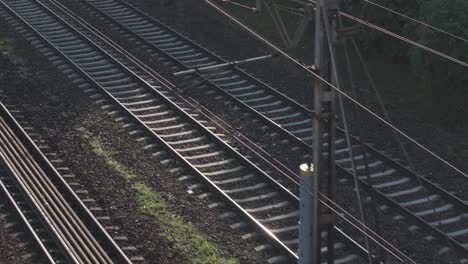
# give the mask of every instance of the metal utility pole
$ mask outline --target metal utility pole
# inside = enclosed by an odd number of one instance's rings
[[[336,111],[334,90],[318,79],[314,84],[314,106],[313,129],[313,172],[302,174],[310,179],[301,181],[313,183],[311,185],[301,186],[301,190],[305,188],[310,190],[313,195],[308,196],[310,200],[303,200],[304,195],[301,195],[301,215],[300,231],[310,230],[310,232],[300,232],[299,260],[299,264],[321,264],[321,250],[323,238],[322,233],[325,232],[326,261],[330,264],[334,263],[334,249],[335,235],[333,227],[335,217],[329,208],[318,202],[318,198],[323,201],[328,202],[319,193],[324,194],[330,201],[335,201],[336,193],[335,145],[335,128],[336,124],[335,115]],[[337,0],[318,0],[315,12],[315,69],[322,78],[332,83],[331,62],[325,24],[334,25],[338,8]],[[313,213],[311,217],[306,217],[307,210],[302,210],[304,207]]]
[[[317,200],[315,196],[310,194],[314,194],[314,181],[316,177],[314,177],[314,169],[313,164],[300,164],[300,214],[299,237],[299,264],[308,264],[313,263],[312,260],[317,253],[310,249],[313,249],[314,234],[317,232],[314,225],[314,216],[317,215]]]

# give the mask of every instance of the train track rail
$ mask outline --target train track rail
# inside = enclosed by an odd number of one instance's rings
[[[9,218],[8,224],[19,226],[16,228],[22,230],[23,239],[21,242],[29,243],[29,249],[34,251],[29,253],[37,262],[48,262],[53,263],[55,262],[66,261],[66,259],[61,253],[59,249],[56,245],[52,237],[48,234],[46,229],[41,224],[38,218],[34,216],[34,211],[21,194],[20,190],[16,186],[11,177],[6,170],[0,167],[0,194],[2,211],[5,215],[2,214],[2,218]]]
[[[468,222],[466,216],[468,204],[388,155],[372,146],[352,137],[352,147],[365,146],[365,154],[357,148],[353,153],[362,153],[355,156],[360,184],[407,219],[447,242],[454,249],[466,260],[468,252]],[[236,67],[231,67],[221,72],[211,72],[195,73],[190,76],[193,80],[202,78],[206,80],[196,89],[210,89],[227,97],[243,110],[251,114],[256,119],[261,120],[284,138],[305,149],[311,149],[313,131],[311,118],[313,112],[299,103]],[[121,32],[159,62],[164,62],[175,72],[194,68],[226,63],[223,59],[207,50],[123,0],[81,0],[84,6]],[[351,159],[343,130],[337,126],[336,159],[338,170],[348,176],[353,177],[351,170]],[[370,168],[370,182],[366,172],[366,168]]]
[[[0,102],[0,155],[2,167],[7,173],[0,178],[0,190],[18,214],[41,250],[47,262],[56,263],[123,263],[132,263],[111,237],[67,183],[14,118],[4,105]]]
[[[170,94],[163,83],[155,81],[148,82],[133,72],[135,65],[127,67],[112,55],[116,55],[120,52],[109,48],[92,28],[87,28],[55,1],[1,1],[1,8],[15,21],[19,21],[19,31],[73,81],[106,109],[118,120],[123,121],[132,134],[147,142],[147,148],[154,149],[154,155],[160,155],[163,159],[162,163],[175,162],[181,166],[173,171],[180,175],[197,176],[215,193],[253,228],[269,242],[259,246],[256,250],[265,250],[273,256],[268,260],[273,263],[298,259],[296,254],[298,243],[298,197],[230,146],[210,128],[203,125],[204,121],[195,119],[196,111],[192,111]],[[366,257],[367,252],[341,230],[337,229],[341,241],[335,244],[338,254],[337,263],[356,263],[361,257]]]

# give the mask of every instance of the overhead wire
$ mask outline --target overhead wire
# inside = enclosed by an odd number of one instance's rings
[[[312,192],[305,188],[309,186],[301,186],[299,180],[300,176],[294,172],[268,153],[264,149],[257,145],[249,139],[241,134],[233,134],[229,131],[225,129],[222,129],[227,133],[234,137],[246,147],[257,155],[268,164],[276,170],[287,178],[298,187],[306,192],[313,197],[316,197],[320,202],[326,206],[331,206],[326,203],[329,203],[337,207],[335,213],[337,213],[338,217],[342,218],[349,223],[354,227],[356,225],[343,218],[346,214],[351,217],[354,217],[329,198],[321,192],[315,190]],[[223,124],[219,126],[226,126],[232,129],[232,127],[223,120],[217,117],[216,116],[216,121],[206,116],[210,120],[219,125],[218,122]],[[259,151],[273,160],[277,165],[268,160],[250,146],[244,143],[246,142],[252,144]],[[197,104],[197,107],[202,109],[213,115],[209,110],[200,105],[192,98],[193,103]],[[366,228],[370,228],[361,223],[356,219],[357,223],[366,227]],[[369,236],[374,242],[376,238],[371,237],[368,233],[364,234]],[[382,248],[385,250],[389,250],[390,249]],[[381,239],[386,242],[382,237]],[[241,137],[242,139],[237,138]],[[323,197],[324,199],[319,198]],[[315,192],[316,194],[312,193]]]
[[[371,171],[369,165],[369,161],[368,152],[365,144],[364,143],[364,134],[362,131],[365,126],[357,115],[357,110],[355,105],[352,105],[352,115],[354,119],[358,123],[357,128],[357,133],[360,139],[358,146],[360,151],[363,158],[364,168],[364,174],[368,183],[371,187],[373,185],[373,181],[371,177]],[[348,38],[345,38],[343,42],[344,46],[344,53],[346,68],[348,75],[349,81],[351,84],[351,91],[355,98],[358,98],[357,94],[358,95],[353,75],[351,60],[348,49]],[[377,207],[375,193],[370,191],[371,207],[372,212],[374,215],[374,225],[377,233],[381,233],[380,227],[379,214]],[[340,27],[344,27],[340,16],[338,19]],[[369,250],[372,250],[372,246],[370,243]]]
[[[228,0],[222,0],[222,2],[228,3],[233,5],[241,7],[255,12],[258,9],[255,7],[253,7],[242,4],[234,1]]]
[[[358,23],[366,26],[376,30],[405,42],[412,45],[425,50],[431,53],[456,63],[464,67],[468,67],[468,63],[458,59],[439,51],[422,44],[410,39],[393,32],[382,27],[376,25],[370,22],[351,15],[342,11],[339,11],[339,15],[340,15]],[[315,4],[318,2],[314,0],[307,0],[311,3]]]
[[[350,132],[348,128],[348,122],[344,107],[342,96],[338,94],[338,99],[341,113],[341,117],[343,121],[343,125],[345,133],[346,144],[348,145],[348,152],[351,159],[351,167],[353,176],[354,186],[354,190],[356,194],[359,213],[361,222],[365,225],[367,225],[367,223],[364,212],[360,189],[359,187],[355,156],[353,150],[353,146],[350,137]],[[322,17],[323,23],[325,27],[325,33],[327,40],[331,63],[332,75],[332,80],[334,79],[335,84],[338,89],[341,87],[337,68],[337,61],[335,57],[335,49],[332,42],[332,30],[330,24],[328,11],[324,7]],[[368,262],[372,264],[373,260],[371,256],[371,250],[369,241],[368,236],[365,236],[365,243],[367,250],[369,253],[368,258]]]
[[[364,58],[361,51],[357,45],[355,39],[351,37],[351,42],[354,49],[357,55],[362,66],[367,79],[368,79],[371,88],[376,96],[376,98],[385,118],[389,123],[393,123],[389,113],[381,95],[377,88],[375,81],[370,72],[369,67]],[[400,137],[396,132],[392,130],[393,135],[403,153],[404,157],[407,161],[411,169],[415,170],[415,166],[405,146]]]
[[[365,75],[369,81],[370,85],[374,92],[384,113],[385,117],[390,123],[391,121],[390,116],[386,108],[382,98],[376,86],[374,79],[371,74],[368,66],[361,51],[358,46],[354,38],[351,36],[351,42],[355,50],[361,64],[364,70]],[[437,206],[434,206],[434,199],[430,195],[426,187],[425,188],[420,175],[416,173],[416,180],[419,185],[423,187],[423,193],[426,198],[425,198],[432,206],[432,210],[435,214]],[[410,168],[415,171],[416,169],[414,164],[406,148],[403,143],[398,134],[397,134],[392,130],[393,134],[401,148],[408,161]],[[451,245],[448,235],[445,233],[443,233],[444,238],[450,243],[447,244]],[[441,220],[436,221],[440,224]]]
[[[320,77],[307,66],[290,56],[270,42],[259,35],[248,27],[244,25],[236,19],[230,15],[225,12],[210,1],[208,0],[203,0],[207,3],[212,6],[219,11],[245,29],[251,34],[259,39],[270,47],[308,72],[316,78],[328,85],[352,102],[367,112],[390,128],[409,140],[411,142],[430,154],[437,159],[446,165],[459,173],[464,177],[468,177],[465,173],[454,166],[453,165],[425,147],[421,144],[407,135],[403,132],[376,114],[329,82]],[[345,17],[350,18],[358,22],[363,22],[367,25],[380,29],[387,33],[394,34],[370,23],[351,16],[342,12],[339,13]],[[445,55],[413,41],[407,39],[401,36],[398,37],[403,40],[421,47],[427,50],[440,54]],[[453,60],[457,63],[456,59],[446,55],[447,58]],[[465,62],[457,61],[462,64]]]
[[[333,201],[329,201],[338,209],[331,208],[329,204],[318,197],[321,196],[327,199],[329,198],[319,192],[316,194],[308,193],[314,196],[336,213],[336,214],[354,227],[361,231],[363,229],[368,229],[373,232],[370,228],[366,226],[361,223],[350,214]],[[374,240],[386,250],[392,252],[375,239],[379,239],[383,243],[388,244],[392,248],[394,248],[391,244],[377,234],[375,234],[377,238],[371,238]],[[106,43],[112,46],[118,50],[121,50],[121,48],[109,42],[108,38],[100,34],[97,35]],[[89,24],[85,21],[80,18],[76,20],[82,25],[88,29],[93,30]],[[168,80],[162,79],[163,83],[172,89],[176,87],[167,81]],[[130,55],[122,53],[132,61],[138,62],[139,60]],[[148,69],[144,66],[142,66],[144,71],[152,75],[154,72],[150,69]],[[62,7],[66,13],[71,12],[59,2],[53,1]],[[414,263],[410,258],[406,256],[401,252],[400,252],[395,248],[398,252],[402,254],[402,257],[410,260],[410,263]],[[354,223],[347,218],[342,215],[346,215],[356,221],[356,223]],[[294,179],[290,179],[294,182],[299,183],[298,181],[294,181]],[[158,75],[156,78],[158,79],[162,77]],[[292,176],[285,175],[289,178]],[[363,227],[359,228],[360,224]],[[142,64],[144,65],[144,63],[139,63]],[[295,174],[297,177],[300,177]]]
[[[371,239],[378,245],[400,261],[407,262],[402,259],[405,259],[411,263],[416,263],[398,249],[389,243],[383,238],[346,211],[333,201],[326,196],[319,192],[317,194],[311,193],[310,194],[318,199],[327,207],[335,213],[341,216],[342,219],[349,223],[359,231],[365,235],[369,236],[368,232],[374,236]],[[261,40],[270,47],[302,68],[320,80],[334,89],[347,98],[353,100],[349,96],[321,77],[314,72],[306,65],[300,62],[292,57],[270,42],[259,35],[254,31],[220,8],[209,0],[201,0],[203,1],[217,10],[232,20],[253,35]],[[361,227],[350,221],[351,220],[340,215],[340,212],[335,209],[328,204],[329,202],[338,208],[354,221],[360,224]],[[384,242],[391,248],[401,256],[399,257],[395,253],[383,245],[376,238]],[[322,196],[322,199],[328,200],[326,203],[317,196]],[[362,108],[367,109],[363,105],[359,104]]]
[[[468,175],[417,141],[378,115],[358,101],[323,78],[307,65],[296,59],[268,40],[257,33],[215,4],[208,0],[200,0],[215,8],[219,12],[231,20],[261,41],[266,45],[308,73],[318,80],[329,86],[343,96],[360,108],[378,120],[391,129],[395,130],[399,134],[444,164],[464,177],[468,179]],[[339,14],[350,19],[355,17],[339,11]],[[361,23],[370,24],[370,23],[357,18],[356,19]],[[458,62],[463,63],[468,66],[466,63],[460,61]],[[425,46],[418,43],[418,45]]]
[[[382,98],[376,87],[375,82],[370,73],[368,66],[363,58],[362,54],[357,46],[356,41],[352,37],[352,43],[361,62],[368,79],[369,79],[371,86],[375,93],[379,102],[380,107],[381,106],[384,113],[384,116],[390,124],[392,123],[389,115]],[[416,171],[415,165],[410,157],[408,152],[406,148],[398,135],[399,134],[395,134],[395,130],[392,130],[397,141],[403,153],[409,164],[410,168],[414,171]],[[427,200],[430,204],[434,202],[427,191],[424,187],[424,192]],[[423,187],[422,181],[419,174],[416,173],[416,178],[419,184]],[[446,239],[449,240],[448,235],[444,234]],[[435,206],[433,209],[435,213]]]
[[[405,18],[419,24],[430,28],[434,30],[449,36],[457,39],[466,43],[468,43],[468,39],[459,36],[452,33],[430,24],[414,18],[392,9],[383,5],[382,5],[370,0],[361,0],[369,4],[385,10],[392,13]]]
[[[306,16],[303,14],[305,13],[300,13],[301,9],[288,7],[280,5],[273,5],[274,7],[290,14],[291,14],[302,17]]]
[[[417,47],[425,50],[431,53],[439,56],[462,66],[468,68],[468,63],[446,54],[434,49],[427,46],[405,37],[384,28],[376,25],[370,22],[340,11],[339,14],[351,20],[369,27],[381,32],[385,34],[393,37]]]
[[[233,134],[229,131],[223,128],[224,131],[229,134],[235,138],[251,151],[255,153],[264,161],[271,166],[276,170],[287,178],[298,187],[317,199],[322,204],[328,207],[337,214],[337,215],[359,231],[362,232],[367,232],[363,234],[367,236],[374,241],[381,240],[389,244],[389,243],[380,237],[374,237],[369,233],[370,228],[358,220],[354,218],[356,223],[350,222],[350,220],[343,217],[347,216],[353,218],[353,216],[335,202],[330,199],[325,195],[314,189],[311,193],[306,187],[308,186],[301,186],[299,180],[300,176],[298,175],[275,158],[273,156],[241,134]],[[205,115],[208,119],[217,124],[221,127],[225,126],[232,129],[232,127],[221,119],[217,117],[207,109],[200,105],[193,99],[191,99],[197,106],[207,112],[211,115],[215,116],[216,120],[213,119]],[[259,151],[273,160],[277,165],[274,164],[270,161],[264,157],[250,146],[244,143],[246,142],[252,144]],[[385,247],[380,247],[384,250],[391,250]],[[363,229],[360,229],[356,226],[363,226]],[[336,208],[334,209],[329,206],[334,205]],[[218,124],[218,122],[223,124]],[[241,137],[242,139],[237,138]]]

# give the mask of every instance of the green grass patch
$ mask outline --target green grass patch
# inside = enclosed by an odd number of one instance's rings
[[[109,166],[127,179],[135,193],[135,197],[139,210],[147,215],[151,216],[160,227],[162,231],[161,236],[174,244],[176,250],[183,256],[188,259],[194,264],[236,264],[240,262],[233,258],[224,258],[221,250],[209,241],[206,236],[193,225],[187,222],[180,216],[171,211],[168,206],[158,193],[154,191],[139,179],[138,175],[126,166],[116,161],[114,157],[118,152],[106,148],[102,142],[97,138],[93,136],[84,128],[80,127],[78,130],[82,136],[89,142],[95,154],[104,159]]]
[[[234,264],[239,262],[235,259],[226,259],[222,257],[218,248],[207,240],[204,234],[203,234],[192,225],[187,223],[179,216],[171,212],[166,205],[161,199],[158,194],[154,192],[143,183],[139,182],[132,185],[137,194],[137,198],[138,204],[142,211],[151,216],[159,223],[164,232],[162,235],[167,239],[175,244],[175,248],[191,259],[192,263],[200,264],[205,263],[213,263]]]

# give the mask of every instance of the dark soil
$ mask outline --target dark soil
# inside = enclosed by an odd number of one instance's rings
[[[89,191],[90,195],[111,216],[111,224],[120,228],[119,233],[129,238],[129,243],[135,245],[149,263],[188,263],[189,261],[179,254],[173,245],[160,236],[161,231],[154,221],[139,211],[135,204],[134,195],[127,181],[120,175],[114,171],[100,158],[95,155],[87,142],[78,133],[77,128],[86,128],[89,132],[98,137],[111,149],[118,150],[116,159],[135,171],[144,181],[156,191],[160,192],[173,211],[179,214],[188,222],[196,226],[229,257],[236,257],[243,263],[264,263],[264,257],[252,249],[259,244],[255,241],[246,241],[241,238],[242,232],[230,229],[228,225],[237,219],[220,220],[219,215],[227,211],[223,209],[208,209],[207,205],[214,201],[207,199],[198,199],[187,193],[187,183],[182,183],[169,170],[173,164],[161,165],[160,160],[144,150],[142,143],[136,143],[118,123],[114,121],[100,109],[91,103],[92,100],[88,98],[49,64],[43,57],[38,56],[21,40],[14,41],[15,53],[20,61],[17,66],[7,62],[0,87],[8,95],[9,101],[20,109],[31,123],[58,154],[83,186]],[[7,32],[3,32],[6,37]]]
[[[21,234],[21,230],[18,230],[19,225],[12,225],[16,219],[10,219],[11,215],[6,217],[2,217],[2,216],[10,213],[3,210],[10,208],[6,207],[0,207],[0,263],[17,264],[26,264],[33,263],[30,257],[34,255],[29,247],[27,242],[25,236],[21,235],[14,235],[17,234]]]
[[[7,210],[11,210],[11,208],[2,202],[5,202],[3,200],[0,204],[0,263],[9,263],[13,264],[20,263],[31,263],[30,259],[23,257],[30,253],[28,248],[24,246],[19,246],[23,244],[26,245],[28,241],[22,240],[26,237],[20,235],[18,236],[13,234],[20,234],[22,230],[17,230],[18,225],[12,225],[18,223],[17,220],[12,217],[13,212],[5,211]],[[0,91],[4,77],[8,75],[9,68],[11,63],[4,53],[0,49]],[[0,196],[0,199],[4,199],[6,197]]]

